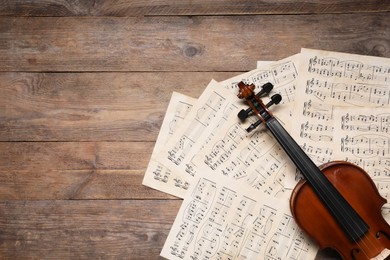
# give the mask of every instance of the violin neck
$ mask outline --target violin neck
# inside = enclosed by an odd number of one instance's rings
[[[268,128],[285,151],[317,195],[321,200],[342,228],[352,241],[358,241],[364,234],[368,232],[369,227],[326,177],[308,156],[288,133],[275,117],[273,117],[266,122],[267,129]]]

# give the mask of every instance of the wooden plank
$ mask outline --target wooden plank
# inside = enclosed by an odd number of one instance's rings
[[[128,170],[56,170],[26,171],[20,170],[4,171],[0,170],[0,180],[2,183],[0,186],[0,198],[6,200],[52,200],[56,199],[61,200],[87,200],[91,199],[108,200],[112,199],[121,200],[156,199],[171,200],[177,198],[167,194],[142,185],[145,170],[138,170],[134,171]]]
[[[159,15],[204,15],[269,14],[301,14],[324,13],[380,12],[381,11],[390,11],[390,4],[386,1],[377,0],[365,1],[361,0],[355,1],[346,0],[342,1],[326,1],[316,0],[295,2],[289,1],[261,1],[239,0],[220,1],[210,0],[199,0],[195,2],[188,0],[177,1],[173,0],[137,1],[114,0],[86,1],[42,0],[38,1],[34,0],[12,0],[0,5],[0,15],[17,16],[126,16]]]
[[[157,259],[179,207],[181,201],[154,200],[126,201],[117,200],[113,201],[93,201],[89,200],[73,201],[0,201],[0,255],[2,259],[149,259]]]
[[[129,259],[161,259],[159,255],[181,203],[180,200],[171,201],[163,200],[136,200],[130,201],[120,200],[96,201],[90,200],[62,201],[0,201],[0,256],[4,259]],[[333,259],[338,259],[333,251],[322,251],[317,255],[316,260]]]
[[[17,200],[32,199],[36,200],[55,199],[176,199],[174,197],[142,185],[142,180],[154,146],[154,142],[30,142],[0,142],[0,200]]]
[[[0,141],[155,141],[169,101],[173,90],[194,97],[198,97],[211,79],[222,80],[233,76],[238,73],[182,73],[177,73],[0,73]]]
[[[135,171],[145,169],[148,163],[154,146],[154,142],[146,142],[139,141],[135,142],[0,142],[0,170],[35,170],[39,171],[46,170],[93,170],[97,169],[102,170],[130,170]]]
[[[0,17],[0,71],[179,71],[245,71],[253,69],[257,60],[277,60],[298,53],[302,47],[389,57],[389,40],[387,36],[390,25],[390,17],[388,13],[366,13],[358,14],[243,16],[215,16],[120,18],[105,17],[101,18],[62,18],[46,17],[24,18]]]

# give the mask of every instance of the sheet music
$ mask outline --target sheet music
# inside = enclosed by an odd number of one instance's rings
[[[203,167],[204,162],[209,162],[208,166],[215,163],[208,160],[212,157],[220,162],[218,169],[211,167],[206,168],[212,173],[228,175],[229,172],[235,172],[234,179],[240,179],[248,184],[273,196],[287,196],[286,188],[294,187],[296,183],[295,176],[295,168],[289,159],[278,145],[276,145],[276,140],[267,134],[248,135],[245,129],[250,124],[250,118],[245,128],[241,127],[237,116],[239,108],[238,105],[236,110],[225,117],[223,127],[215,128],[209,136],[206,143],[194,153],[187,165],[190,165],[191,171],[196,174],[198,167]],[[297,54],[282,60],[237,76],[221,82],[218,84],[231,91],[232,95],[225,94],[233,104],[238,103],[246,109],[248,106],[237,98],[238,82],[243,81],[249,84],[255,84],[258,91],[264,83],[270,82],[274,84],[274,88],[272,94],[278,93],[282,95],[283,99],[282,103],[272,109],[284,123],[285,125],[290,122],[291,112],[292,107],[290,105],[294,99],[295,82],[297,78],[297,70],[299,55]],[[221,137],[229,138],[234,135],[234,142],[229,142],[230,147],[229,154],[221,153],[215,156],[216,148],[225,141]],[[260,142],[268,143],[269,150],[262,149],[259,152]],[[252,116],[253,121],[258,119]],[[272,168],[265,168],[268,166]]]
[[[237,119],[237,112],[227,117],[226,127],[220,129],[202,150],[201,149],[191,162],[196,166],[193,168],[207,166],[211,173],[226,175],[238,180],[245,182],[252,187],[262,191],[273,196],[289,196],[285,189],[290,189],[295,186],[296,182],[295,177],[295,167],[270,133],[261,126],[250,134],[246,133],[246,129],[257,117],[248,118],[247,122],[243,124]],[[291,119],[291,112],[297,74],[297,70],[299,55],[295,55],[278,62],[273,63],[269,66],[257,69],[221,82],[219,84],[237,94],[237,83],[243,81],[249,84],[254,83],[258,89],[266,82],[275,83],[275,87],[271,94],[280,93],[284,99],[284,103],[272,107],[273,114],[277,116],[287,129]]]
[[[261,126],[250,134],[245,129],[251,124],[250,120],[244,123],[240,122],[235,113],[227,118],[227,127],[219,130],[205,148],[197,154],[193,160],[194,165],[199,168],[205,168],[210,174],[228,176],[266,194],[280,198],[290,196],[288,190],[290,186],[286,184],[288,175],[295,176],[295,167],[286,154],[269,131]],[[273,111],[277,114],[278,110],[276,106]]]
[[[306,49],[302,49],[300,59],[298,88],[296,94],[294,114],[294,125],[292,129],[292,135],[297,142],[312,159],[317,165],[327,162],[333,158],[334,151],[332,149],[333,133],[334,106],[368,106],[372,107],[389,105],[390,81],[390,59],[315,50]]]
[[[250,133],[245,130],[257,118],[253,117],[241,123],[236,114],[243,108],[247,108],[246,104],[237,98],[237,83],[243,81],[248,84],[255,83],[257,92],[263,84],[270,82],[275,85],[271,94],[278,93],[283,97],[282,104],[270,108],[273,113],[314,161],[319,164],[336,159],[344,159],[361,166],[371,175],[381,194],[389,200],[390,150],[388,127],[390,116],[390,59],[305,49],[301,53],[276,62],[267,63],[254,70],[221,82],[211,81],[198,100],[183,101],[184,96],[175,101],[173,97],[169,106],[143,184],[185,199],[161,253],[164,258],[172,259],[314,259],[318,249],[305,236],[296,225],[290,213],[287,199],[298,178],[295,167],[268,130],[261,127]],[[390,204],[386,204],[383,211],[386,221],[390,221]],[[367,110],[359,107],[372,107]],[[265,104],[269,97],[264,97]]]
[[[231,79],[231,82],[225,81],[225,88],[230,90],[230,92],[218,86],[217,81],[212,81],[199,98],[194,105],[193,111],[189,113],[187,118],[183,121],[175,132],[175,136],[168,140],[163,149],[159,149],[159,152],[155,159],[159,167],[152,171],[157,173],[163,172],[161,175],[167,179],[165,172],[168,172],[171,177],[166,185],[153,185],[157,189],[182,198],[191,183],[192,176],[195,176],[197,165],[192,161],[196,154],[205,147],[219,129],[226,127],[227,120],[233,111],[235,121],[237,121],[236,113],[246,104],[239,101],[235,92],[238,89],[233,82],[239,78],[254,81],[258,87],[269,81],[280,84],[274,89],[284,93],[283,94],[286,98],[285,104],[294,99],[292,99],[295,86],[291,83],[296,77],[298,54],[276,63],[268,63],[269,65],[249,72]],[[283,109],[291,113],[291,107],[287,105],[283,105]]]
[[[314,259],[318,249],[297,227],[291,216],[286,200],[277,200],[266,196],[260,191],[249,191],[247,187],[232,182],[226,177],[211,176],[199,173],[194,184],[190,189],[185,198],[162,250],[161,256],[171,260],[193,259]]]
[[[269,64],[248,72],[220,82],[221,85],[230,90],[237,96],[238,90],[237,84],[241,81],[247,84],[254,84],[256,87],[255,92],[259,91],[261,86],[268,82],[272,83],[274,87],[271,94],[278,94],[282,95],[282,100],[281,104],[288,104],[294,101],[295,90],[296,86],[296,80],[298,77],[298,70],[300,54],[296,54],[276,62],[269,63]],[[284,114],[291,114],[290,107],[284,109],[288,111]]]
[[[362,167],[371,177],[377,186],[378,190],[383,197],[387,199],[388,203],[382,208],[382,212],[386,220],[390,223],[390,108],[361,108],[335,107],[334,125],[335,135],[334,157],[339,159],[348,161]]]
[[[169,194],[180,197],[184,196],[183,190],[186,190],[189,185],[189,182],[184,180],[179,176],[163,165],[159,163],[157,158],[163,147],[173,134],[177,127],[189,112],[196,101],[195,99],[173,91],[173,93],[168,107],[157,139],[153,150],[151,158],[144,176],[143,182],[142,184]],[[257,67],[271,64],[273,61],[257,61]]]
[[[229,91],[219,86],[218,82],[212,80],[196,102],[191,110],[184,120],[183,120],[173,136],[169,139],[158,156],[158,162],[166,167],[178,177],[175,179],[176,183],[186,183],[186,187],[176,196],[183,197],[195,173],[191,163],[190,162],[193,157],[208,141],[214,134],[218,128],[223,127],[229,114],[235,111],[240,107],[237,103],[237,98]]]
[[[169,169],[160,163],[158,161],[157,157],[160,152],[167,141],[173,134],[177,128],[177,126],[181,124],[185,117],[190,111],[196,99],[174,92],[173,92],[156,142],[143,180],[143,185],[145,185],[172,195],[182,197],[183,191],[189,187],[189,183],[181,182],[177,182],[182,179]]]
[[[286,103],[293,100],[293,95],[295,86],[292,83],[296,78],[298,54],[283,60],[232,78],[223,82],[223,86],[227,89],[229,89],[231,93],[218,86],[218,82],[212,81],[195,104],[194,110],[188,115],[188,119],[177,132],[174,137],[170,139],[159,156],[159,161],[177,175],[182,177],[183,182],[190,183],[192,177],[197,173],[197,166],[193,161],[195,155],[199,153],[215,135],[218,129],[227,129],[227,120],[231,113],[235,114],[242,108],[247,106],[237,98],[237,92],[238,88],[235,83],[237,81],[245,80],[255,84],[258,88],[267,82],[278,84],[275,88],[274,93],[282,92]]]

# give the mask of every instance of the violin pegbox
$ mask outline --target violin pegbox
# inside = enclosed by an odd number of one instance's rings
[[[271,99],[265,106],[260,98],[270,93],[273,88],[272,84],[268,82],[262,86],[260,91],[256,94],[254,93],[255,85],[253,84],[248,85],[241,81],[238,83],[239,91],[237,95],[239,99],[245,99],[250,108],[246,109],[242,109],[238,114],[238,116],[242,122],[243,121],[252,114],[256,114],[258,116],[259,120],[249,126],[246,130],[249,132],[256,128],[256,127],[262,123],[266,123],[267,120],[273,117],[272,113],[268,109],[271,105],[275,104],[279,104],[283,97],[279,94],[274,94]]]

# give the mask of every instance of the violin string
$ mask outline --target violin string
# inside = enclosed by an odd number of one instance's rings
[[[369,257],[363,247],[364,247],[370,251],[369,249],[371,248],[375,248],[378,253],[380,253],[380,249],[382,246],[380,242],[376,239],[376,235],[371,233],[369,229],[368,232],[362,236],[362,237],[357,239],[353,239],[358,248],[365,254],[368,259]],[[337,199],[335,196],[325,183],[323,183],[320,178],[321,186],[325,189],[327,194],[329,194],[332,198],[331,200],[333,204],[336,201],[335,205],[339,204]],[[343,216],[345,214],[346,219],[348,219],[351,221],[355,221],[354,217],[350,213],[348,210],[343,207],[341,207],[343,212]],[[348,223],[350,223],[348,220],[347,222],[350,226],[355,234],[356,235],[360,234],[363,230],[363,228],[358,225],[357,224],[358,229],[356,230],[355,231],[353,227],[357,225],[354,225]],[[364,238],[363,237],[367,237],[367,244]]]
[[[341,207],[342,211],[342,215],[344,215],[345,220],[350,220],[351,222],[347,221],[348,224],[351,230],[356,233],[354,234],[359,238],[355,239],[353,235],[353,239],[355,243],[359,248],[366,256],[368,259],[368,255],[366,254],[366,250],[363,249],[360,245],[358,240],[362,241],[361,242],[367,249],[370,248],[363,239],[362,237],[367,236],[371,236],[375,238],[372,240],[378,242],[374,235],[368,230],[368,234],[366,234],[366,232],[364,232],[363,228],[358,225],[358,230],[354,230],[354,226],[356,226],[356,224],[354,225],[350,225],[353,221],[355,224],[354,215],[349,215],[354,213],[348,212],[350,211],[342,206]],[[321,179],[319,181],[321,182],[319,188],[323,187],[326,191],[325,195],[326,194],[329,194],[330,203],[334,203],[334,205],[339,206],[340,206],[340,203],[335,196],[336,196],[333,192],[327,185],[326,183],[323,183]],[[297,152],[298,155],[306,165],[307,167],[309,164],[306,158],[302,158],[301,153]],[[261,118],[263,122],[265,122],[264,120],[259,114],[256,108],[254,108],[253,104],[251,104],[252,109],[257,112],[256,114]],[[368,242],[371,242],[372,246],[377,249],[378,249],[376,245],[372,242],[370,238],[368,238]],[[358,237],[360,233],[361,234],[364,233],[363,236]],[[249,99],[248,101],[247,99],[248,103],[253,103]],[[262,105],[265,111],[267,111],[264,107],[264,105]],[[273,115],[270,115],[270,118],[273,118]],[[332,185],[334,184],[329,183]],[[321,191],[324,192],[324,190]]]
[[[372,233],[369,228],[368,233],[366,233],[361,237],[357,239],[353,239],[355,243],[367,257],[366,250],[363,250],[363,246],[367,248],[369,252],[370,247],[371,248],[375,248],[380,254],[380,249],[382,246],[376,237],[376,234],[372,234]],[[333,197],[333,201],[337,200],[332,192],[328,188],[326,184],[325,183],[321,183],[323,188],[324,186],[327,191],[328,189],[328,194],[329,194]],[[346,212],[347,218],[351,220],[351,221],[355,221],[353,215],[349,215],[348,209],[342,209]],[[357,224],[358,230],[353,230],[353,227],[352,229],[355,233],[356,235],[360,234],[361,231],[364,231],[363,228],[358,225]],[[363,238],[363,237],[367,237],[367,244],[366,242]],[[374,244],[373,240],[374,241],[376,242]],[[358,213],[357,214],[361,217]]]
[[[320,188],[323,188],[327,191],[322,191],[329,195],[331,198],[331,203],[336,203],[333,205],[337,205],[340,204],[339,202],[333,193],[329,188],[326,183],[322,182],[321,178],[320,180],[319,178],[320,184]],[[368,259],[370,257],[366,254],[366,250],[365,250],[361,247],[364,246],[368,249],[371,247],[365,242],[366,241],[362,238],[359,239],[353,239],[358,248],[365,254]],[[372,241],[378,242],[375,236],[376,235],[371,234],[370,229],[367,234],[363,235],[369,237],[368,241],[374,249],[375,248],[378,252],[381,249],[377,247],[377,243],[373,243]],[[341,209],[345,215],[345,217],[351,221],[355,222],[353,215],[350,215],[350,213],[347,209],[342,206],[340,206]],[[358,226],[358,230],[354,230],[354,225],[351,224],[351,222],[347,221],[348,225],[352,228],[353,232],[355,232],[355,235],[359,235],[363,230],[364,232],[363,228]],[[302,160],[308,167],[309,163],[305,160],[306,159],[301,157]],[[300,152],[296,154],[300,155]],[[362,246],[360,245],[361,242]]]
[[[351,215],[349,211],[342,206],[340,206],[342,213],[342,214],[346,219],[351,221],[346,221],[346,222],[354,233],[354,235],[355,235],[359,236],[360,232],[364,231],[361,226],[360,228],[358,225],[358,230],[354,230],[354,226],[350,223],[355,222],[353,215]],[[319,188],[323,187],[325,190],[320,191],[322,192],[329,195],[331,199],[331,203],[334,205],[339,206],[340,204],[339,202],[333,193],[328,187],[325,182],[324,184],[321,179],[319,181],[321,182]],[[308,163],[306,158],[299,156],[302,154],[298,152],[296,154],[301,158],[301,162],[305,162],[304,163],[308,168],[309,166],[309,161]],[[364,249],[362,248],[358,242],[358,240],[353,239],[355,243],[364,254],[366,254]],[[361,243],[367,248],[370,248],[365,242],[364,240],[360,239]],[[377,249],[378,249],[376,245],[373,244],[372,246]],[[368,239],[369,242],[371,242],[371,239]],[[376,241],[376,239],[373,240]]]

